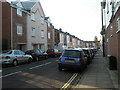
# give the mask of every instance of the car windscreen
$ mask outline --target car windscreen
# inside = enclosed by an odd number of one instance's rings
[[[35,50],[33,51],[37,54],[38,54],[42,53],[38,50]]]
[[[80,52],[81,51],[73,50],[65,50],[62,54],[63,57],[67,57],[80,58],[81,57]]]

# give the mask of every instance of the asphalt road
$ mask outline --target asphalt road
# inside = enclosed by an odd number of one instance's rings
[[[17,65],[19,66],[14,67],[8,66],[10,67],[4,67],[2,70],[2,77],[1,75],[0,79],[2,79],[2,88],[61,88],[59,89],[66,88],[70,88],[76,84],[78,79],[79,78],[81,74],[78,71],[70,70],[59,71],[58,69],[57,58],[49,58],[49,59],[36,62],[34,62],[27,64]]]

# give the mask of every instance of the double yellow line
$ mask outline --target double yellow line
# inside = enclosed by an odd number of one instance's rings
[[[65,90],[76,77],[77,77],[78,73],[74,73],[76,74],[72,74],[74,75],[69,79],[67,83],[63,84],[65,85],[59,90]]]

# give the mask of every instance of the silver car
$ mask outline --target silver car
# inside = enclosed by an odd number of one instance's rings
[[[1,54],[0,57],[0,63],[5,64],[14,64],[12,65],[16,66],[20,63],[31,62],[33,60],[31,55],[25,55],[25,53],[23,51],[19,50],[11,50],[6,53]]]

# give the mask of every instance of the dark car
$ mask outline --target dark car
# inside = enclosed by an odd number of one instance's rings
[[[35,49],[33,50],[29,50],[24,53],[31,55],[32,55],[34,61],[38,61],[42,59],[47,59],[48,58],[48,54],[39,49]]]
[[[92,56],[91,52],[89,48],[82,48],[87,58],[87,63],[90,64],[92,60]]]
[[[69,68],[72,69],[70,68],[75,69],[79,69],[81,72],[86,66],[87,68],[87,59],[84,55],[84,53],[82,49],[77,50],[79,49],[72,49],[70,50],[64,50],[62,54],[59,59],[58,64],[58,68],[60,71],[65,68]]]
[[[49,49],[48,48],[47,53],[49,57],[54,56],[52,57],[57,57],[61,55],[61,52],[57,49]]]

